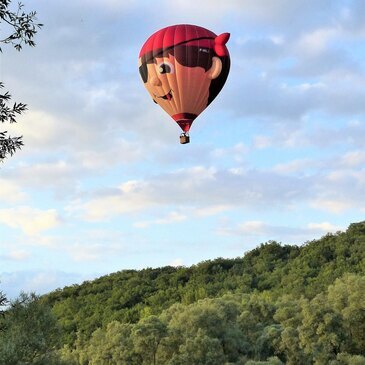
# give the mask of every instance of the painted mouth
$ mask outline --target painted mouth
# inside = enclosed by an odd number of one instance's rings
[[[159,96],[155,95],[156,98],[159,98],[170,101],[173,98],[172,91],[171,89],[168,93],[162,96]]]

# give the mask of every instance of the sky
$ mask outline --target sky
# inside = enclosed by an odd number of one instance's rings
[[[365,220],[365,2],[353,0],[224,0],[161,0],[157,3],[144,0],[86,0],[60,1],[23,0],[26,11],[36,10],[38,19],[44,26],[35,37],[36,46],[19,52],[6,45],[0,55],[0,78],[14,101],[26,103],[28,108],[15,125],[1,124],[0,130],[7,130],[12,135],[23,135],[25,147],[0,165],[0,289],[12,299],[22,291],[42,293],[120,270],[152,267],[190,265],[218,257],[235,258],[269,240],[299,245],[329,233],[347,229],[349,224]],[[145,40],[157,30],[172,24],[196,24],[219,34],[228,32],[232,35],[227,45],[231,58],[231,70],[224,88],[215,100],[195,121],[190,132],[191,144],[179,144],[180,129],[160,107],[152,102],[141,81],[138,70],[138,54]],[[6,33],[6,27],[0,27],[1,37]]]

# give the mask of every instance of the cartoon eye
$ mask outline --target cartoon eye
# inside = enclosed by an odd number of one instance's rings
[[[163,62],[158,65],[158,72],[161,74],[170,73],[174,73],[174,66],[171,64],[167,62]]]
[[[142,65],[138,67],[140,68],[139,69],[140,75],[144,83],[146,83],[148,79],[148,72],[147,65],[146,63],[142,63]]]

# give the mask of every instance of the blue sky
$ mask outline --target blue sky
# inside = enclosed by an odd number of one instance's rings
[[[153,2],[138,0],[122,1],[112,0],[36,1],[25,1],[25,10],[36,10],[44,27],[36,37],[37,48],[17,52],[7,46],[0,56],[0,76],[15,101],[26,102],[29,108],[16,125],[2,125],[2,129],[24,137],[25,148],[0,166],[0,289],[13,298],[22,290],[43,293],[68,284],[77,283],[123,269],[192,264],[218,257],[236,257],[264,242],[274,240],[287,244],[301,244],[330,232],[347,229],[348,224],[364,220],[365,210],[365,68],[365,5],[363,1],[236,0],[166,1]],[[139,77],[137,59],[141,46],[152,33],[163,27],[182,23],[201,25],[217,33],[230,32],[229,48],[232,66],[226,85],[215,101],[198,117],[191,130],[191,144],[182,146],[178,143],[179,128],[162,109],[152,103]]]

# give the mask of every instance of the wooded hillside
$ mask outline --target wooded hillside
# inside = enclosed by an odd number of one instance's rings
[[[186,365],[261,364],[318,365],[365,364],[365,222],[350,225],[347,231],[328,235],[300,246],[282,245],[276,242],[269,242],[247,253],[241,258],[206,261],[191,267],[167,267],[139,270],[125,270],[105,276],[93,281],[60,289],[40,298],[39,305],[50,308],[56,321],[53,327],[58,334],[59,342],[52,341],[53,357],[45,362],[30,362],[36,364],[65,364]],[[11,329],[17,318],[15,312],[11,308],[5,318],[5,328]],[[6,334],[0,342],[0,361],[7,339]],[[36,325],[31,323],[20,328],[32,328],[34,337]]]
[[[106,335],[112,326],[120,326],[124,324],[140,326],[150,320],[163,321],[167,331],[170,324],[162,319],[171,316],[177,311],[189,317],[189,312],[203,310],[204,306],[222,307],[232,304],[237,312],[230,320],[236,324],[237,317],[241,318],[239,327],[249,335],[244,339],[246,351],[239,346],[234,351],[237,355],[227,354],[232,350],[222,348],[223,354],[231,361],[238,360],[240,351],[250,358],[262,359],[269,356],[280,355],[280,359],[288,361],[285,347],[289,344],[272,344],[266,347],[265,354],[258,354],[256,348],[258,339],[266,336],[265,341],[270,341],[270,336],[275,336],[275,343],[289,330],[284,324],[296,320],[295,332],[303,321],[304,314],[311,316],[315,314],[319,318],[305,319],[319,325],[321,316],[328,319],[328,312],[338,308],[327,308],[329,295],[333,297],[344,295],[344,293],[332,293],[337,290],[355,290],[357,286],[364,283],[365,263],[365,222],[351,225],[345,233],[329,234],[320,239],[307,243],[300,247],[269,242],[245,254],[243,258],[229,259],[220,258],[190,267],[167,267],[137,271],[129,270],[118,272],[92,281],[55,291],[46,297],[63,329],[63,340],[69,349],[75,348],[77,343],[95,341],[95,333]],[[365,349],[365,339],[361,346],[352,344],[350,353],[362,354]],[[206,336],[213,340],[217,340],[198,327],[194,332],[200,340]],[[302,343],[303,351],[311,352],[311,344]],[[331,356],[341,352],[340,339],[338,339],[337,348]],[[294,318],[288,318],[288,311],[294,311]],[[176,349],[189,344],[183,341]],[[356,304],[365,308],[365,299],[362,303]],[[360,325],[357,320],[351,324]],[[218,318],[220,311],[216,307]],[[363,321],[365,327],[365,315]]]

